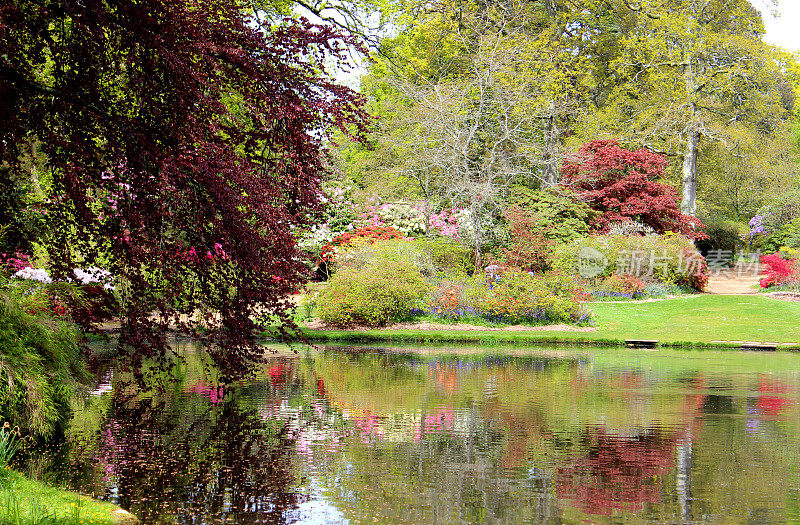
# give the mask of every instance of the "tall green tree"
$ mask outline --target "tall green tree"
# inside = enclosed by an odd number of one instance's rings
[[[620,53],[612,64],[619,81],[600,120],[602,127],[610,127],[624,138],[671,155],[681,161],[682,212],[696,215],[698,172],[702,155],[712,150],[712,145],[725,147],[730,151],[744,151],[743,144],[754,141],[754,137],[774,133],[791,114],[793,104],[787,104],[782,88],[788,58],[763,42],[764,26],[758,11],[746,0],[644,0],[626,3],[636,20],[626,34]]]

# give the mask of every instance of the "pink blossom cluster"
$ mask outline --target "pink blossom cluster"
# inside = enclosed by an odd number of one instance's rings
[[[34,204],[29,206],[24,210],[25,212],[42,215],[47,215],[48,211],[43,205],[39,204]]]
[[[29,255],[17,251],[14,255],[4,253],[0,254],[0,264],[1,264],[11,271],[16,272],[32,266],[31,259]]]
[[[386,226],[386,224],[379,212],[387,209],[391,206],[387,204],[382,204],[380,205],[369,205],[365,206],[366,211],[361,216],[362,220],[364,221],[366,226]]]
[[[458,241],[459,237],[458,230],[457,211],[454,209],[444,209],[437,214],[431,215],[429,222],[429,227],[438,230],[442,236],[450,237]]]
[[[205,259],[212,261],[217,258],[224,260],[228,260],[229,258],[221,243],[214,243],[214,252],[209,250],[206,254]],[[191,246],[188,251],[184,255],[184,259],[189,262],[199,262],[200,258],[195,247]]]

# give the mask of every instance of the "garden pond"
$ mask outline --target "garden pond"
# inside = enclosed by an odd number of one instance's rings
[[[279,351],[251,379],[220,387],[202,353],[190,344],[179,343],[184,360],[170,372],[148,375],[149,390],[138,387],[129,374],[109,367],[100,370],[94,390],[78,401],[67,436],[45,452],[30,455],[28,469],[40,478],[118,504],[148,524],[275,523],[555,523],[727,522],[778,523],[800,521],[800,355],[595,349],[548,349],[449,347],[321,347]]]

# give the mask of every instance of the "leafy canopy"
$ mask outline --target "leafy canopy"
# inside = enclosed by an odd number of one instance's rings
[[[344,60],[348,41],[330,27],[316,26],[303,19],[263,22],[248,13],[246,3],[238,0],[177,0],[65,1],[15,0],[0,5],[0,163],[4,165],[0,177],[11,177],[20,167],[20,147],[28,140],[38,140],[54,185],[49,205],[52,228],[49,250],[56,274],[64,275],[69,268],[101,260],[116,277],[124,302],[122,341],[146,354],[165,348],[165,323],[202,306],[219,312],[221,319],[216,334],[235,345],[250,339],[255,311],[269,320],[288,320],[285,298],[303,279],[303,269],[292,231],[320,206],[320,179],[327,170],[323,144],[328,130],[335,127],[363,140],[368,122],[360,96],[326,77],[323,62]],[[232,360],[246,352],[219,352],[219,357]],[[188,330],[195,325],[184,322],[179,325]],[[154,311],[161,323],[151,320]]]

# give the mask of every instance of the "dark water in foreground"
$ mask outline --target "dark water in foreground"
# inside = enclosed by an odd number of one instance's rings
[[[193,351],[161,393],[144,393],[129,385],[124,374],[110,370],[74,418],[68,440],[46,469],[50,477],[127,508],[146,523],[537,523],[541,522],[776,523],[800,521],[800,356],[701,352],[667,353],[591,349],[510,351],[465,349],[356,351],[330,348],[274,358],[256,379],[233,387],[218,388]]]

